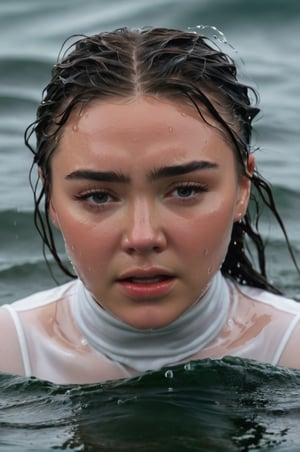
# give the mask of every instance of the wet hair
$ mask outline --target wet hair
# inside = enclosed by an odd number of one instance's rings
[[[194,106],[202,119],[207,122],[212,118],[230,142],[237,161],[239,170],[252,179],[252,192],[250,206],[242,219],[234,223],[228,251],[221,268],[223,275],[242,283],[268,290],[275,293],[281,293],[267,278],[264,242],[258,228],[261,205],[264,204],[274,215],[284,234],[294,262],[294,256],[282,221],[275,205],[270,185],[259,174],[256,169],[252,176],[247,174],[247,161],[249,156],[253,118],[258,114],[256,93],[252,88],[239,82],[237,78],[237,68],[232,59],[213,44],[207,37],[197,33],[165,28],[147,28],[135,30],[123,28],[110,32],[105,32],[90,36],[77,37],[53,68],[51,81],[44,90],[43,99],[38,109],[36,121],[29,126],[25,133],[25,142],[34,155],[33,167],[37,164],[43,176],[43,185],[31,181],[34,194],[34,222],[43,241],[45,259],[47,248],[59,266],[68,276],[76,277],[58,255],[48,211],[51,188],[51,158],[56,149],[64,127],[73,111],[82,108],[94,100],[104,100],[114,97],[126,98],[140,94],[183,101]],[[36,145],[31,145],[31,138],[35,133]]]

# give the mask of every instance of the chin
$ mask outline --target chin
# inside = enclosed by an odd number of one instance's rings
[[[160,313],[150,313],[148,312],[143,315],[139,315],[130,317],[130,319],[124,319],[123,321],[134,328],[142,330],[163,328],[173,322],[177,317],[169,316],[165,317]]]

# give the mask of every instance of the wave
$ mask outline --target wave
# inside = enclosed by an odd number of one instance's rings
[[[228,357],[220,360],[201,360],[146,374],[135,378],[91,385],[57,385],[32,378],[1,375],[0,380],[1,397],[0,447],[5,446],[7,451],[13,450],[17,447],[32,451],[59,450],[117,451],[170,452],[178,449],[183,452],[202,451],[223,451],[273,449],[282,451],[299,450],[300,445],[298,420],[300,413],[300,372],[246,360]]]

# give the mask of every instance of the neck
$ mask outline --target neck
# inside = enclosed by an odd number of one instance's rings
[[[200,351],[218,335],[225,323],[229,306],[229,290],[225,281],[219,271],[213,278],[207,292],[175,321],[164,327],[153,330],[143,330],[137,329],[123,322],[98,305],[86,288],[81,284],[78,296],[72,307],[75,320],[90,346],[113,361],[127,366],[138,371],[156,370],[162,367],[180,362]]]

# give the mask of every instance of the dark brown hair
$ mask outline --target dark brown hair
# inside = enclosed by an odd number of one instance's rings
[[[230,141],[241,171],[247,174],[247,160],[249,155],[253,119],[259,111],[256,105],[257,98],[255,91],[237,80],[237,70],[233,60],[214,45],[204,36],[197,33],[165,28],[152,28],[133,30],[123,28],[87,37],[81,37],[69,47],[53,69],[51,81],[45,89],[43,99],[38,109],[36,121],[28,127],[25,133],[25,142],[34,155],[34,161],[42,171],[44,181],[40,190],[38,183],[32,183],[35,203],[34,217],[36,226],[43,240],[44,250],[48,248],[59,266],[67,275],[74,276],[58,255],[48,213],[49,198],[51,187],[51,157],[57,146],[64,126],[73,110],[82,107],[95,99],[106,99],[112,97],[129,97],[138,93],[173,99],[180,99],[193,105],[203,120],[209,123],[209,116],[220,125],[226,137]],[[231,240],[226,257],[221,269],[223,274],[245,284],[266,289],[276,293],[280,292],[267,280],[264,243],[258,229],[258,224],[261,202],[268,207],[278,222],[284,234],[293,259],[294,257],[281,219],[277,211],[269,184],[255,171],[252,177],[252,218],[250,218],[250,207],[242,220],[234,223]],[[254,260],[249,252],[245,250],[246,245],[256,251]],[[35,132],[36,138],[36,146],[30,145],[31,137]],[[43,213],[40,208],[43,202]]]

